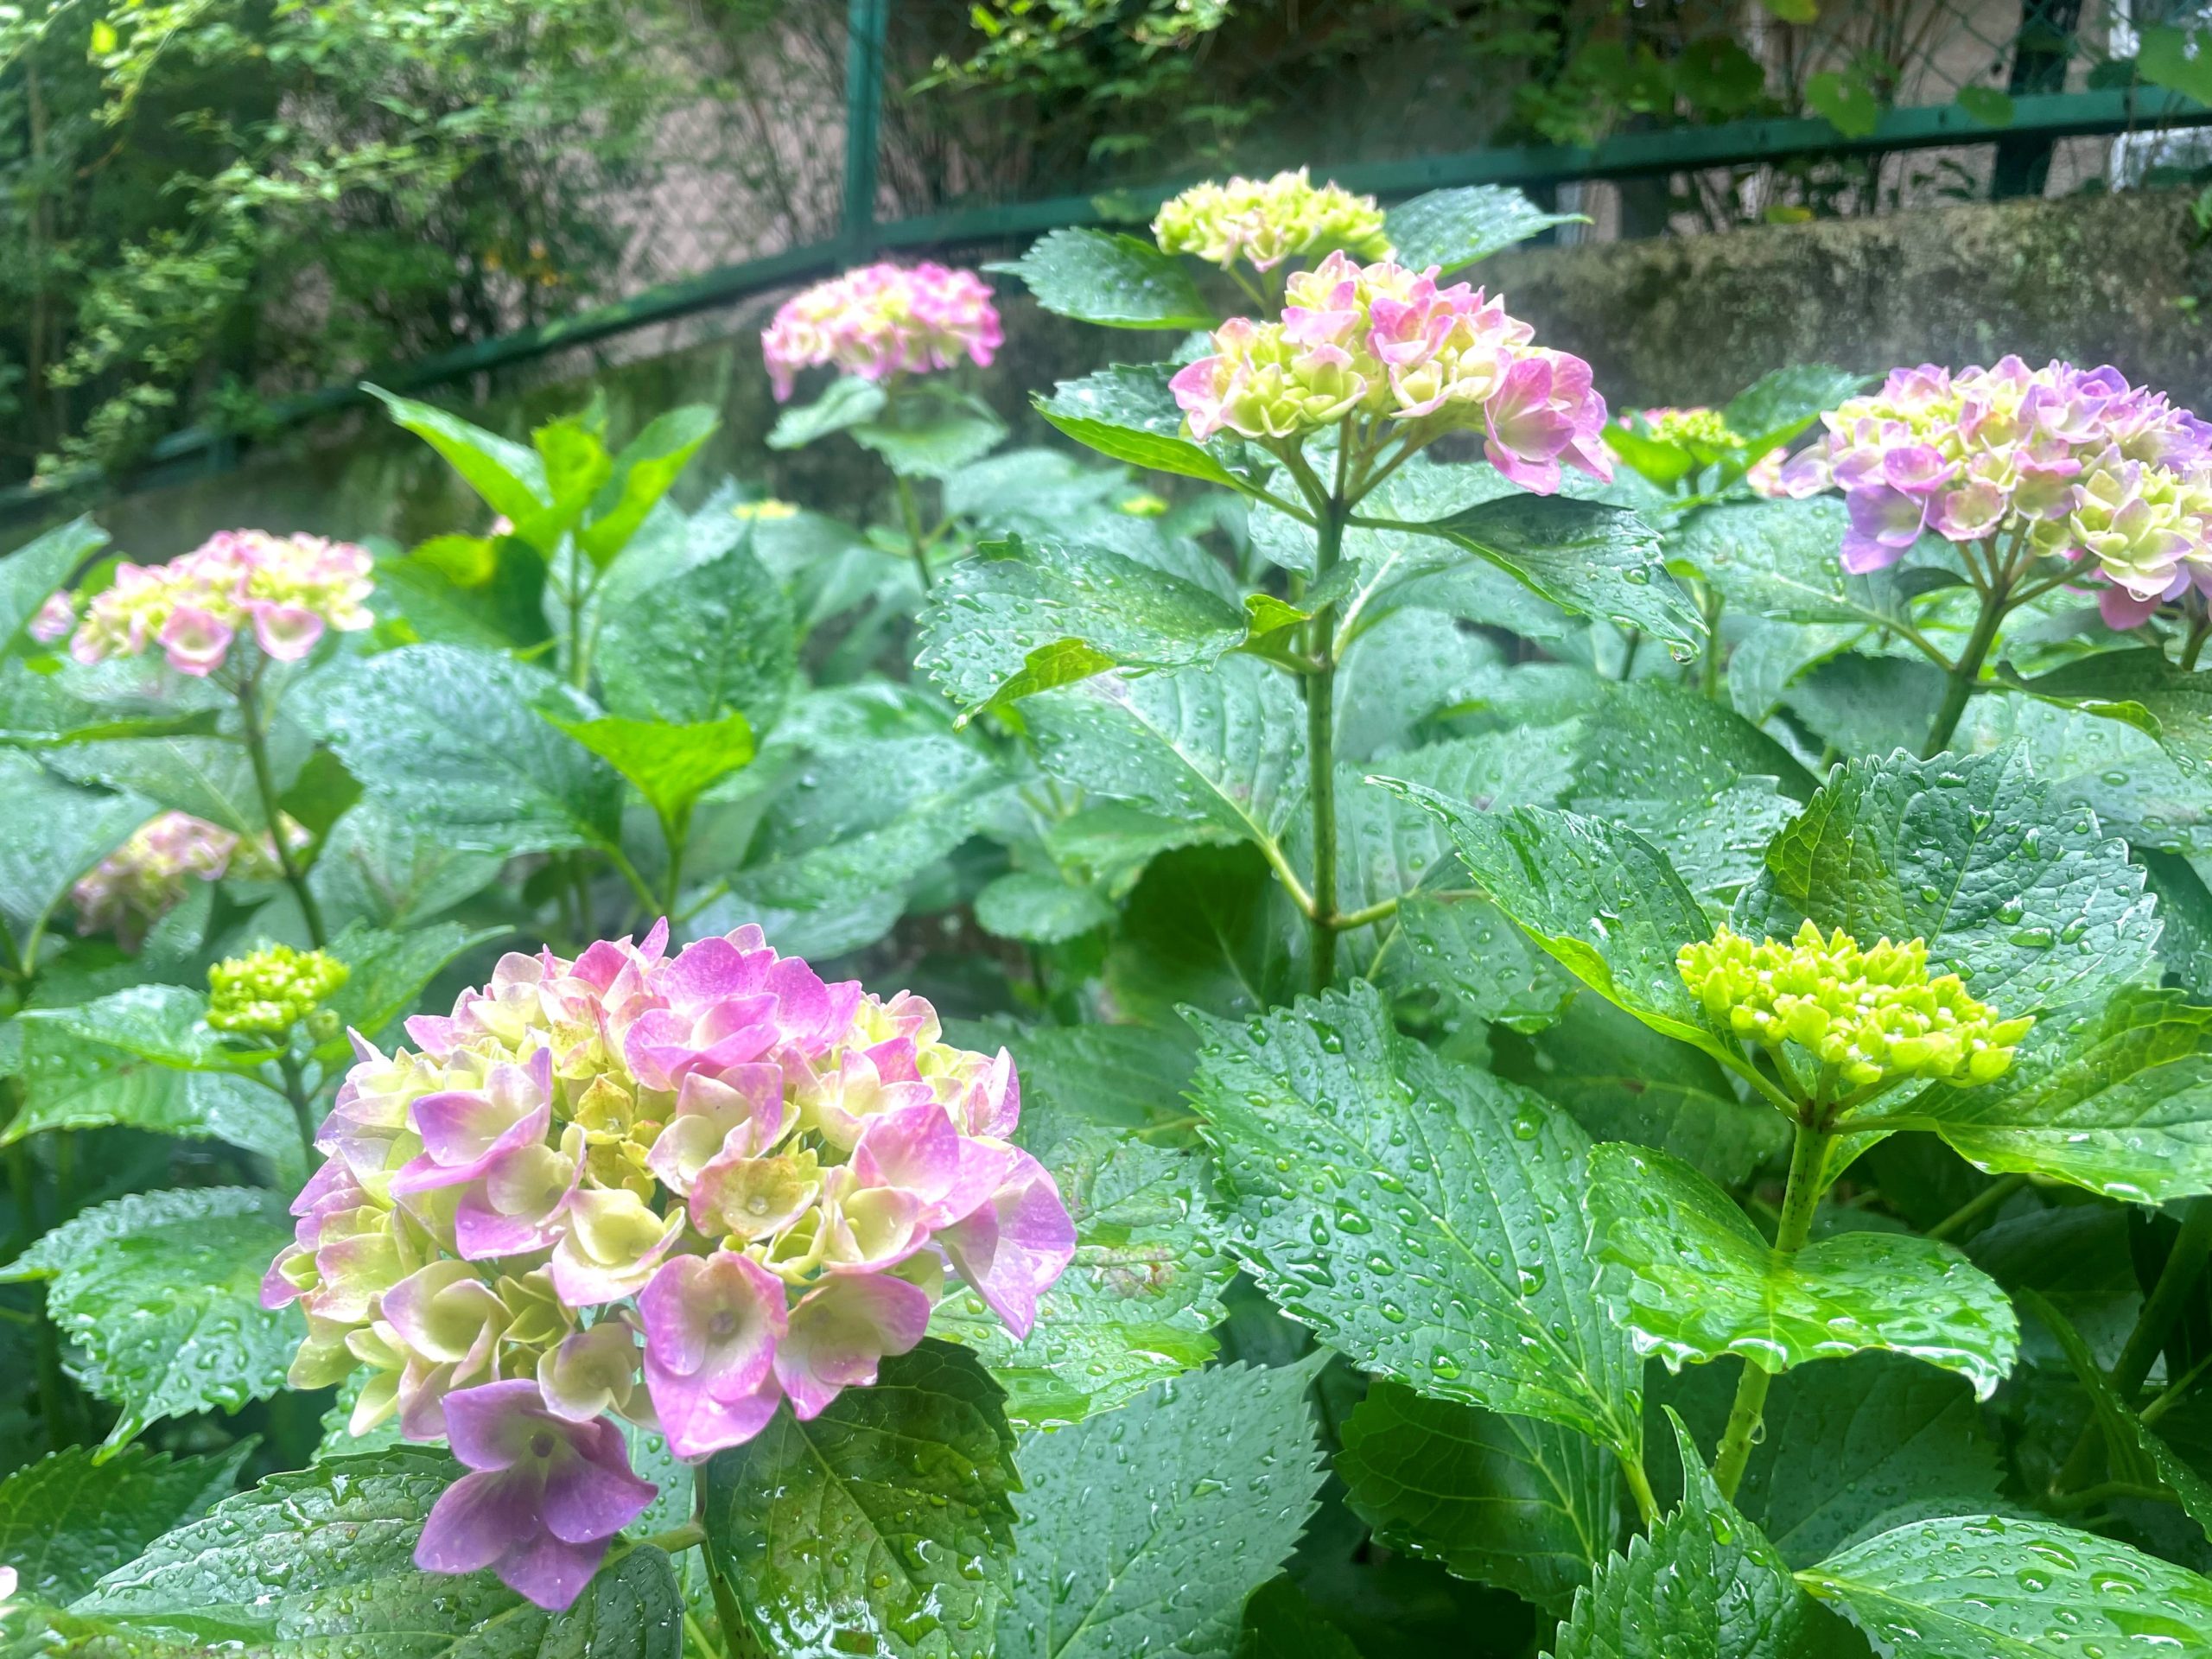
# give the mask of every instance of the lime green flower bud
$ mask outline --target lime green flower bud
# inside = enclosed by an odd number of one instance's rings
[[[321,950],[302,951],[280,944],[216,963],[208,969],[212,1000],[207,1020],[215,1029],[240,1033],[279,1036],[315,1014],[319,1006],[346,982],[350,971],[344,963]]]
[[[1138,492],[1121,500],[1117,505],[1117,510],[1125,515],[1139,518],[1160,518],[1169,511],[1170,504],[1161,497],[1148,492]]]
[[[1742,442],[1719,411],[1706,407],[1647,409],[1645,417],[1655,437],[1665,442],[1714,449],[1725,449],[1740,447]]]
[[[1993,1008],[1971,997],[1956,975],[1929,976],[1925,940],[1895,944],[1885,938],[1866,950],[1840,929],[1826,937],[1808,920],[1790,941],[1750,941],[1722,927],[1713,939],[1685,944],[1677,955],[1678,971],[1710,1016],[1747,1042],[1772,1050],[1791,1043],[1834,1071],[1846,1088],[1858,1090],[1914,1078],[1971,1084],[1991,1081],[2009,1068],[2017,1046],[2033,1023],[2031,1016],[2001,1020]]]
[[[1333,184],[1314,185],[1304,168],[1263,181],[1239,177],[1186,190],[1164,205],[1153,226],[1156,242],[1166,253],[1188,253],[1226,269],[1242,259],[1265,272],[1290,257],[1344,250],[1363,261],[1389,257],[1391,250],[1381,209],[1372,197],[1354,194]]]

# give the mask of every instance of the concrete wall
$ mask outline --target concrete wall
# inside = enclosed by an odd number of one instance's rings
[[[2190,304],[2201,295],[2212,310],[2212,251],[2202,245],[2185,194],[2145,193],[1997,205],[1967,205],[1878,219],[1745,229],[1720,235],[1522,251],[1494,258],[1479,274],[1551,343],[1588,357],[1615,406],[1720,401],[1760,374],[1793,361],[1825,360],[1872,372],[1900,363],[1986,361],[2011,349],[2030,359],[2107,362],[2201,410],[2212,410],[2212,318],[2197,321]],[[480,527],[487,515],[423,445],[372,418],[264,449],[244,469],[108,503],[98,514],[124,547],[143,557],[165,557],[230,524],[415,538],[448,529]],[[812,506],[855,518],[880,507],[874,461],[834,439],[795,455],[772,455],[760,442],[775,414],[757,353],[766,304],[733,310],[721,338],[603,371],[586,384],[550,385],[470,410],[472,419],[521,435],[533,419],[578,406],[594,385],[607,399],[618,437],[671,404],[704,400],[721,410],[725,425],[696,471],[706,479],[730,472]],[[1008,344],[980,389],[1022,431],[1041,437],[1047,430],[1028,410],[1027,391],[1112,361],[1160,354],[1167,338],[1071,325],[1014,296],[1006,302]]]

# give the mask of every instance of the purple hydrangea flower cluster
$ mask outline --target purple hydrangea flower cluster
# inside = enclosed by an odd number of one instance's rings
[[[976,272],[926,262],[909,268],[885,263],[856,269],[802,291],[780,306],[761,340],[777,401],[788,401],[800,370],[825,363],[872,381],[882,382],[901,373],[943,370],[965,358],[987,367],[1004,337],[988,287]]]
[[[1073,1224],[1049,1173],[1008,1140],[1020,1109],[1014,1063],[946,1045],[929,1003],[905,993],[886,1001],[774,952],[753,926],[666,955],[664,922],[639,944],[601,942],[575,959],[512,953],[448,1014],[409,1020],[411,1046],[386,1056],[364,1042],[317,1142],[330,1156],[295,1204],[296,1237],[266,1276],[266,1304],[303,1303],[309,1330],[290,1373],[297,1387],[327,1386],[366,1367],[352,1425],[359,1433],[395,1415],[408,1438],[446,1437],[480,1475],[448,1491],[424,1537],[423,1564],[445,1571],[493,1565],[523,1593],[575,1592],[582,1556],[629,1519],[599,1528],[630,1502],[607,1413],[658,1427],[678,1458],[697,1459],[757,1435],[783,1404],[807,1420],[922,1339],[949,1274],[965,1281],[1018,1336],[1032,1329],[1039,1297],[1072,1258]],[[565,1482],[601,1495],[568,1503]],[[542,1492],[541,1528],[522,1517]]]
[[[1602,436],[1608,412],[1583,359],[1533,345],[1533,329],[1465,283],[1440,288],[1435,267],[1421,273],[1386,261],[1362,267],[1339,250],[1313,270],[1290,276],[1281,321],[1231,319],[1213,333],[1214,353],[1181,369],[1170,382],[1192,435],[1203,441],[1225,429],[1262,441],[1287,441],[1353,416],[1386,419],[1411,444],[1459,429],[1482,432],[1490,461],[1522,487],[1548,493],[1560,486],[1562,463],[1610,480],[1613,461]]]
[[[2101,609],[2113,627],[2133,627],[2192,586],[2212,592],[2212,426],[2108,366],[2085,370],[2057,360],[2037,371],[2011,355],[1992,366],[1955,372],[1933,365],[1893,371],[1879,391],[1851,399],[1824,416],[1827,434],[1785,464],[1782,484],[1802,498],[1831,487],[1844,491],[1851,520],[1841,552],[1845,569],[1859,575],[1892,564],[1924,533],[1957,543],[2000,543],[2075,561],[2100,591]]]

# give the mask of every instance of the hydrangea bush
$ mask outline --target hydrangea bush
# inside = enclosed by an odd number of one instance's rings
[[[780,450],[851,442],[872,456],[838,514],[702,468],[713,412],[683,408],[618,435],[598,406],[515,438],[379,393],[482,499],[480,512],[410,550],[244,531],[123,561],[80,519],[0,558],[1,976],[0,1650],[7,1654],[569,1654],[582,1659],[1124,1659],[1132,1654],[1942,1659],[2212,1651],[2212,981],[2202,424],[2109,367],[1783,368],[1714,403],[1613,410],[1597,368],[1468,269],[1556,219],[1491,188],[1382,205],[1303,172],[1205,185],[1164,202],[1148,235],[1061,230],[988,273],[888,262],[793,296],[761,337]],[[1124,362],[1039,394],[1027,444],[979,390],[1014,306],[1122,329]]]

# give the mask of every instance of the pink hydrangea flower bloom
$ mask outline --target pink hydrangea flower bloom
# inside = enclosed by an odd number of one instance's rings
[[[446,1432],[455,1457],[470,1470],[440,1497],[425,1523],[416,1550],[416,1564],[425,1571],[463,1574],[491,1568],[505,1584],[543,1608],[556,1611],[571,1605],[597,1569],[610,1541],[648,1507],[658,1490],[631,1471],[622,1433],[611,1421],[574,1423],[546,1408],[535,1382],[518,1380],[495,1382],[455,1393],[447,1401]]]
[[[232,872],[234,863],[251,874],[274,874],[277,862],[273,842],[264,835],[257,843],[243,843],[233,831],[173,810],[151,819],[71,887],[79,933],[112,932],[126,950],[136,950],[149,927],[185,897],[189,880],[216,881]],[[307,840],[305,830],[287,817],[283,825],[287,846],[297,850]]]
[[[804,290],[781,305],[761,338],[764,355],[778,402],[789,400],[798,372],[823,364],[878,383],[902,373],[937,371],[952,366],[963,357],[988,367],[1004,335],[988,285],[976,272],[926,262],[909,268],[885,263],[856,269]]]
[[[202,678],[223,666],[237,638],[250,632],[262,652],[276,661],[296,661],[310,652],[327,630],[359,631],[374,620],[364,602],[372,591],[371,556],[363,547],[304,534],[280,537],[259,530],[221,531],[195,550],[161,566],[120,565],[110,587],[89,597],[69,648],[78,662],[96,663],[111,656],[137,656],[158,645],[173,670]],[[51,641],[67,632],[74,610],[66,595],[57,595],[40,614],[39,624],[54,631],[38,637]]]
[[[52,644],[68,635],[75,628],[77,620],[73,602],[67,592],[57,591],[45,600],[26,630],[32,639],[41,644]]]
[[[356,1432],[394,1417],[410,1439],[448,1433],[460,1452],[474,1401],[500,1400],[502,1417],[611,1433],[610,1414],[659,1427],[677,1456],[696,1460],[757,1435],[781,1408],[810,1419],[921,1341],[947,1279],[960,1277],[1020,1336],[1074,1252],[1073,1224],[1047,1172],[1007,1139],[1020,1122],[1020,1084],[1011,1059],[950,1046],[929,1004],[906,994],[884,1001],[777,954],[751,926],[669,953],[664,924],[641,941],[601,942],[574,958],[512,953],[447,1013],[409,1020],[410,1046],[388,1056],[363,1040],[317,1141],[328,1160],[295,1202],[296,1235],[264,1280],[265,1304],[301,1303],[309,1328],[291,1373],[300,1386],[327,1386],[365,1367]],[[517,1588],[574,1596],[590,1540],[543,1511],[523,1516],[524,1482],[500,1484],[497,1511],[511,1522]],[[435,1560],[495,1565],[472,1526],[455,1522]],[[455,1514],[495,1505],[484,1481]]]
[[[1583,359],[1533,345],[1533,331],[1496,301],[1463,283],[1440,287],[1436,269],[1418,272],[1385,261],[1363,267],[1338,250],[1313,270],[1289,277],[1280,322],[1232,318],[1212,334],[1213,353],[1179,370],[1170,384],[1191,435],[1203,441],[1227,430],[1266,443],[1294,442],[1316,429],[1340,421],[1380,422],[1414,448],[1458,429],[1483,433],[1487,457],[1517,484],[1546,493],[1558,489],[1562,464],[1610,480],[1613,459],[1601,436],[1608,412]]]
[[[2056,360],[2037,371],[2012,356],[1990,367],[1951,372],[1932,365],[1894,371],[1879,391],[1851,399],[1823,416],[1824,435],[1783,465],[1778,483],[1794,497],[1840,488],[1850,512],[1841,561],[1859,575],[1890,566],[1923,533],[1960,543],[2015,543],[2078,563],[2111,626],[2131,627],[2193,587],[2212,593],[2212,426],[2107,367],[2086,370]]]

